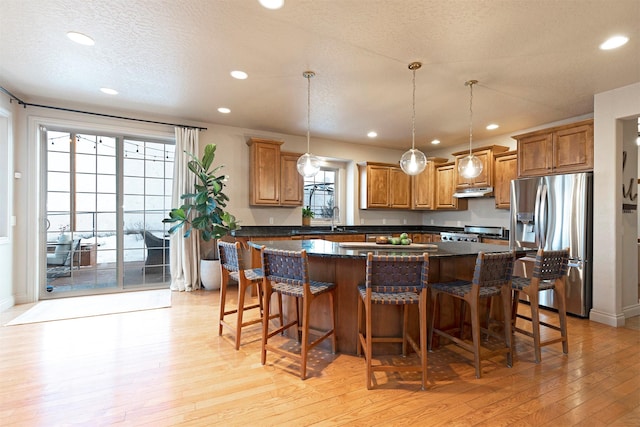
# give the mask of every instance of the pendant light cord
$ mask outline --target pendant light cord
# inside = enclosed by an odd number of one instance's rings
[[[413,74],[413,86],[412,107],[412,150],[416,149],[415,148],[415,101],[416,87],[415,78],[416,72],[415,68],[412,70]]]
[[[308,81],[308,87],[307,108],[307,153],[311,152],[310,151],[310,98],[310,80],[312,76],[311,74],[306,74],[308,75],[305,75]]]
[[[469,133],[469,156],[473,155],[472,154],[472,135],[473,113],[472,107],[473,97],[473,86],[475,82],[470,80],[469,84],[470,88],[470,99],[469,110],[470,114]]]

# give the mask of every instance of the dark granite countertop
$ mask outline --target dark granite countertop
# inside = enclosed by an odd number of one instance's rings
[[[412,250],[399,246],[398,249],[381,249],[377,250],[341,247],[339,243],[318,239],[312,240],[256,240],[249,242],[249,245],[258,249],[262,246],[268,247],[276,249],[298,251],[305,249],[309,256],[323,257],[328,258],[364,258],[368,252],[384,254],[405,255],[413,255],[424,252],[428,252],[431,257],[449,257],[477,255],[479,251],[488,252],[503,252],[508,251],[507,247],[500,245],[466,242],[434,242],[436,249],[422,249]],[[526,251],[522,251],[518,256],[523,256]]]
[[[235,237],[241,237],[262,238],[288,236],[341,234],[339,235],[358,234],[399,234],[404,232],[409,233],[429,233],[438,234],[442,232],[463,232],[463,227],[420,225],[402,225],[392,226],[383,225],[379,226],[338,226],[333,232],[329,226],[315,226],[311,227],[293,226],[243,226],[242,228],[231,233]],[[509,241],[507,229],[505,235],[502,237],[491,236],[491,238]]]
[[[232,235],[236,237],[287,236],[323,234],[392,234],[405,232],[410,233],[433,233],[438,234],[444,231],[462,231],[463,227],[437,226],[409,225],[388,226],[386,225],[380,226],[338,226],[333,232],[329,226],[314,226],[310,227],[294,226],[244,226],[239,230],[232,232]]]

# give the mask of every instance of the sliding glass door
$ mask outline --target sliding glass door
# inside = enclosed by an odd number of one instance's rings
[[[161,222],[170,207],[174,144],[62,130],[45,130],[42,139],[47,143],[43,150],[44,165],[42,180],[44,235],[42,253],[44,253],[41,297],[100,293],[145,288],[167,287],[169,282],[169,251],[165,225]]]

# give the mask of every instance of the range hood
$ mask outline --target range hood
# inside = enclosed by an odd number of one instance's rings
[[[479,187],[477,188],[468,188],[461,190],[459,190],[453,194],[453,197],[458,198],[475,198],[482,197],[493,194],[493,187]]]

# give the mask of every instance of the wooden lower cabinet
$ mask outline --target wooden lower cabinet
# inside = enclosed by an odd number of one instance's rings
[[[481,240],[482,243],[491,244],[502,245],[509,246],[509,241],[507,240],[499,239],[487,238],[483,237]]]

